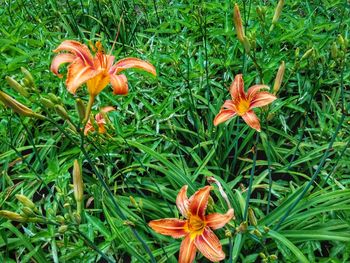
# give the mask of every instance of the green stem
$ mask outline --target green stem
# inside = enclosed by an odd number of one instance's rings
[[[85,117],[83,121],[84,127],[85,125],[89,119],[92,107],[95,99],[95,95],[90,95],[88,103],[86,110]]]

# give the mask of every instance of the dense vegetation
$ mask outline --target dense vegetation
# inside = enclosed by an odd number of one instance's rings
[[[286,1],[278,21],[272,26],[277,1],[238,1],[249,48],[238,41],[233,20],[234,1],[135,1],[87,0],[61,1],[25,0],[5,1],[0,8],[0,68],[1,90],[46,119],[26,117],[0,104],[0,209],[17,213],[17,218],[2,214],[0,218],[0,262],[176,262],[181,240],[158,234],[148,227],[149,220],[180,217],[175,204],[176,196],[183,185],[189,185],[189,195],[208,184],[207,177],[214,177],[222,186],[235,213],[235,219],[216,232],[226,255],[225,262],[350,262],[350,128],[350,84],[349,47],[350,4],[347,0],[322,1]],[[75,96],[68,92],[64,81],[50,72],[53,50],[65,39],[76,40],[86,44],[101,41],[107,53],[111,52],[116,58],[135,57],[151,62],[157,70],[157,78],[136,70],[127,70],[129,93],[125,96],[114,95],[108,86],[97,97],[91,113],[96,114],[105,106],[113,106],[116,110],[108,113],[107,133],[90,132],[87,136],[83,135],[76,105],[77,98],[87,104],[88,98],[85,86],[80,88]],[[258,133],[238,117],[214,127],[213,121],[224,101],[230,97],[228,90],[236,74],[243,74],[245,88],[264,83],[272,88],[282,60],[286,67],[282,84],[273,103],[255,111],[260,119],[262,132]],[[72,178],[74,159],[81,165],[84,189],[83,209],[78,213]],[[217,185],[213,184],[207,212],[226,213],[227,205]],[[6,82],[6,75],[18,81],[26,91],[21,93]],[[197,262],[209,262],[201,254],[197,253]],[[23,66],[33,75],[33,84],[27,71],[21,72]],[[34,204],[26,203],[21,196],[32,200]],[[65,74],[66,66],[60,69]]]

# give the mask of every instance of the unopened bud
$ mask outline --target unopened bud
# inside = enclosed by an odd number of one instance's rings
[[[227,229],[226,231],[225,229],[225,236],[228,237],[232,237],[232,232],[231,231]]]
[[[243,45],[246,52],[247,53],[249,53],[251,48],[251,46],[249,40],[246,36],[244,36],[243,41]]]
[[[79,164],[78,160],[74,160],[73,171],[73,178],[74,192],[74,196],[77,203],[77,209],[79,214],[81,213],[83,197],[83,193],[84,189],[83,182],[81,167],[80,162]]]
[[[236,3],[234,7],[234,23],[238,40],[242,43],[243,43],[245,35],[244,32],[242,22],[241,16],[238,4]]]
[[[268,233],[270,230],[270,228],[266,226],[263,227],[265,233]]]
[[[338,47],[336,43],[337,42],[333,42],[332,46],[331,47],[331,57],[334,59],[336,59],[338,54]]]
[[[262,237],[262,236],[261,232],[257,229],[255,229],[251,232],[258,237]]]
[[[55,105],[55,109],[57,114],[62,118],[66,120],[70,121],[70,118],[67,112],[63,106],[59,105]]]
[[[81,218],[80,213],[74,212],[73,215],[74,220],[76,224],[80,224],[81,222]]]
[[[61,104],[62,100],[61,102],[61,99],[54,94],[53,93],[49,93],[47,94],[50,100],[56,104]]]
[[[43,105],[44,106],[47,108],[54,108],[55,106],[55,105],[52,101],[45,98],[40,98],[40,101]]]
[[[6,76],[6,78],[5,78],[9,86],[10,86],[20,94],[25,97],[29,97],[30,95],[25,88],[14,79],[12,77]]]
[[[346,49],[346,46],[344,38],[343,39],[342,35],[339,34],[338,37],[338,42],[343,51]]]
[[[278,92],[280,88],[282,83],[285,70],[285,63],[283,60],[278,70],[275,80],[273,88],[273,94],[277,94],[277,92]]]
[[[80,121],[83,121],[85,117],[86,112],[86,108],[82,100],[78,98],[77,100],[76,98],[76,110],[78,114]]]
[[[280,16],[282,11],[283,6],[285,1],[283,0],[279,0],[279,1],[275,10],[274,16],[273,17],[272,24],[276,24],[279,19]]]
[[[275,255],[270,255],[269,258],[274,261],[278,259],[279,258]]]
[[[35,205],[29,198],[24,195],[18,194],[16,194],[15,197],[25,206],[30,208],[34,210],[36,210],[36,206]]]
[[[253,209],[249,207],[248,210],[248,216],[250,224],[254,226],[257,226],[257,220],[254,213]]]
[[[263,259],[266,259],[266,255],[265,254],[261,252],[260,254],[259,252],[259,256]]]
[[[133,206],[138,207],[138,205],[136,201],[133,196],[129,196],[130,202],[131,202]]]
[[[309,57],[313,54],[314,50],[312,47],[311,49],[307,50],[303,56],[302,55],[301,60],[307,59]]]
[[[35,85],[34,80],[32,75],[26,68],[22,67],[21,66],[21,70],[24,75],[25,75],[25,79],[30,87],[35,87]]]
[[[132,221],[126,220],[123,222],[123,225],[135,227],[135,225]]]
[[[12,221],[21,222],[26,222],[27,220],[26,218],[17,213],[6,210],[0,210],[0,217],[2,217],[8,219]]]
[[[36,113],[10,96],[5,93],[1,91],[0,92],[0,101],[4,104],[12,109],[12,110],[21,115],[29,117],[33,117],[41,119],[44,119],[45,117],[41,115]]]
[[[300,54],[300,49],[298,46],[295,50],[295,58],[298,59]]]
[[[27,217],[35,216],[35,214],[31,208],[27,207],[23,207],[22,210],[23,214]]]
[[[63,225],[58,228],[58,232],[62,234],[66,232],[68,230],[68,226],[67,225]]]
[[[59,215],[60,216],[56,216],[56,221],[60,223],[60,224],[64,224],[65,222],[65,218],[64,217]]]
[[[236,229],[237,232],[241,233],[246,232],[248,225],[246,221],[245,221],[241,223]]]

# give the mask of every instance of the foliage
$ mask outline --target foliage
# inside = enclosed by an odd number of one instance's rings
[[[23,194],[35,202],[37,222],[16,223],[0,217],[0,261],[9,262],[176,262],[180,241],[155,233],[146,224],[152,219],[180,217],[175,205],[176,194],[183,185],[188,184],[190,194],[207,184],[206,177],[213,176],[222,184],[237,218],[222,230],[215,231],[223,245],[227,262],[273,262],[276,255],[281,262],[348,262],[350,257],[349,124],[349,54],[344,43],[349,38],[350,8],[348,1],[286,1],[279,20],[270,31],[276,1],[239,1],[244,27],[251,46],[250,54],[237,39],[232,18],[234,1],[89,1],[22,0],[5,2],[0,8],[0,67],[1,89],[49,120],[43,120],[20,116],[7,108],[0,106],[0,209],[23,213],[24,205],[16,199],[16,194]],[[118,57],[137,57],[151,62],[157,69],[157,78],[153,79],[132,71],[128,72],[129,92],[128,96],[113,96],[108,88],[98,96],[93,111],[94,115],[107,104],[118,109],[109,113],[108,134],[92,133],[86,137],[79,133],[79,117],[75,107],[76,97],[87,102],[87,95],[82,88],[75,97],[67,92],[64,82],[49,71],[54,49],[65,39],[101,41],[109,51],[116,40],[112,54]],[[283,60],[286,64],[286,73],[276,101],[267,108],[257,111],[261,121],[262,132],[258,134],[238,118],[216,128],[213,124],[213,119],[229,95],[227,91],[236,74],[243,73],[246,88],[260,82],[272,87],[278,68]],[[84,185],[84,208],[81,215],[76,212],[72,182],[73,161],[81,159]],[[212,195],[214,204],[209,209],[224,213],[228,207],[216,187]],[[10,75],[28,89],[29,97],[21,96],[4,81]],[[65,107],[71,120],[64,119],[46,101]],[[35,85],[29,85],[26,76],[19,70],[25,66],[34,77]],[[255,214],[257,224],[252,223],[252,213],[248,213],[246,202]],[[205,262],[204,258],[197,254],[198,261]],[[250,214],[248,225],[243,224]]]

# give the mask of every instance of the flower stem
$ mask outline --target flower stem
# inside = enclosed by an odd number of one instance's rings
[[[86,111],[84,120],[83,121],[84,127],[87,122],[90,116],[91,110],[95,99],[95,95],[90,95]]]

